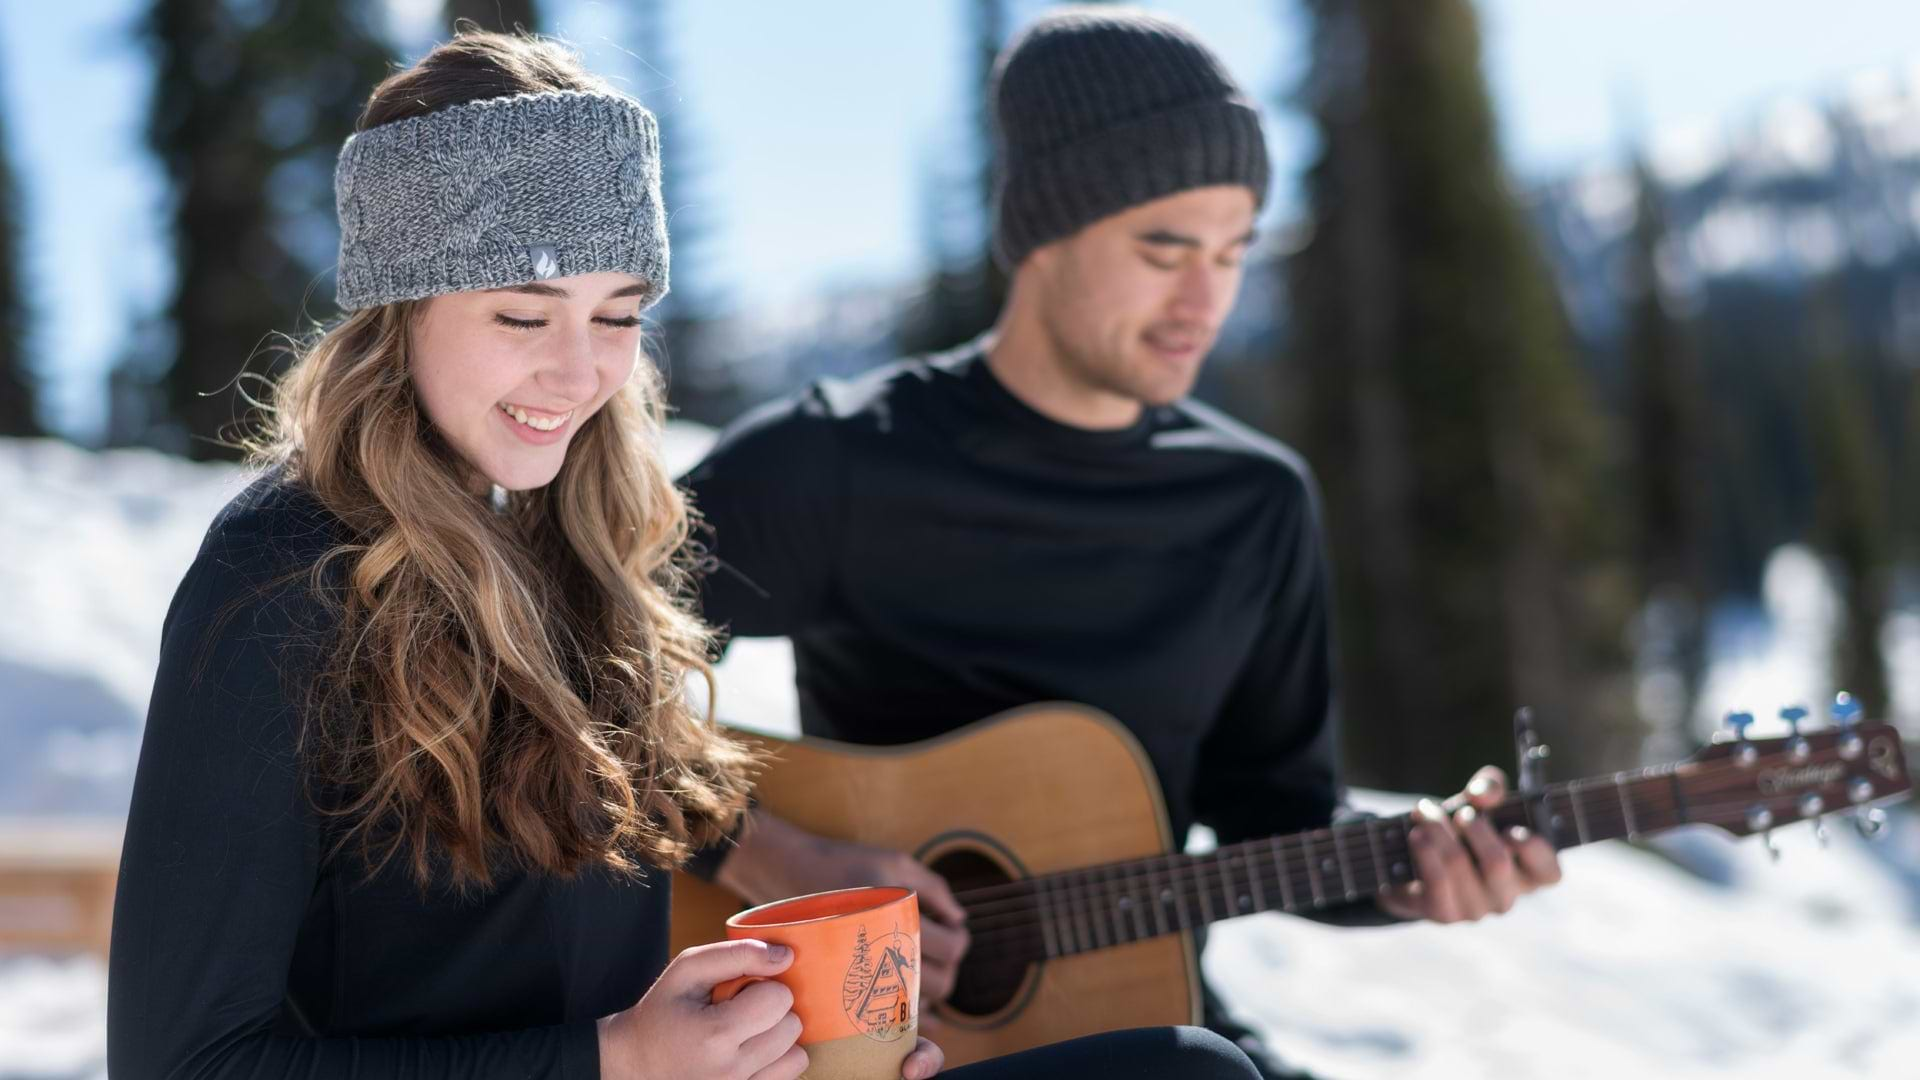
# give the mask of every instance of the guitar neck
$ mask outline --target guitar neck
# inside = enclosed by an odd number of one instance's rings
[[[1223,846],[1208,854],[1159,856],[1039,876],[1022,882],[1040,933],[1028,941],[1037,956],[1065,956],[1197,928],[1228,918],[1269,911],[1305,913],[1364,900],[1390,886],[1417,879],[1409,844],[1412,815],[1352,821],[1329,827]],[[1682,764],[1551,785],[1537,794],[1510,797],[1488,814],[1498,831],[1524,826],[1560,848],[1663,831],[1690,822]],[[1005,910],[1004,898],[982,906]]]
[[[974,953],[993,953],[997,963],[1018,965],[1196,929],[1224,919],[1266,911],[1302,913],[1358,902],[1418,876],[1408,841],[1415,819],[1404,816],[1353,821],[1314,830],[1228,845],[1204,855],[1175,854],[1093,866],[957,893],[968,910]],[[1617,838],[1635,838],[1694,823],[1708,824],[1739,836],[1909,794],[1911,786],[1898,730],[1882,722],[1763,740],[1718,742],[1683,762],[1546,786],[1540,791],[1510,797],[1486,813],[1499,832],[1522,826],[1561,849]]]

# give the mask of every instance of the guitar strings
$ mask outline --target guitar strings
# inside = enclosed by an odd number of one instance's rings
[[[1547,793],[1544,805],[1550,810],[1563,805],[1561,832],[1578,828],[1578,817],[1585,816],[1591,832],[1593,824],[1604,820],[1609,826],[1630,826],[1628,833],[1645,823],[1660,829],[1678,823],[1655,820],[1687,806],[1674,800],[1670,773],[1639,773],[1628,786],[1605,779],[1553,786]],[[1371,848],[1378,839],[1377,826],[1391,826],[1387,841],[1402,841],[1412,822],[1408,814],[1266,838],[1221,848],[1219,854],[1244,860],[1247,852],[1264,861],[1274,855],[1256,850],[1259,846],[1289,845],[1280,855],[1288,862],[1307,852],[1313,853],[1315,867],[1357,845],[1371,866]],[[1218,863],[1220,859],[1171,853],[1021,879],[956,892],[971,912],[993,913],[1001,897],[1016,907],[1026,907],[1037,883],[1099,873],[1162,873],[1170,876],[1194,873],[1201,862]],[[1685,782],[1707,796],[1715,790],[1710,782],[1726,775],[1749,775],[1748,767],[1706,765]],[[1526,820],[1498,821],[1502,827],[1520,824],[1531,826],[1531,815],[1526,814],[1527,798],[1511,797],[1486,813],[1496,818],[1526,815]],[[1091,887],[1083,883],[1068,883],[1060,888],[1068,894]],[[1597,808],[1587,806],[1590,796],[1605,790]],[[1314,870],[1295,873],[1311,887]],[[1573,798],[1578,791],[1580,815],[1573,814]],[[1623,811],[1619,805],[1624,794],[1630,809]],[[1306,845],[1303,853],[1290,850],[1296,845]]]
[[[1288,887],[1271,888],[1283,879],[1278,866],[1255,864],[1256,874],[1235,873],[1215,860],[1204,858],[1188,865],[1185,882],[1172,878],[1148,895],[1164,897],[1170,890],[1176,899],[1159,901],[1160,916],[1151,920],[1133,903],[1124,911],[1117,906],[1114,885],[1122,885],[1133,900],[1142,876],[1114,868],[1098,867],[1072,874],[1090,879],[1052,889],[1029,889],[1025,906],[1002,910],[999,918],[977,924],[970,911],[968,926],[973,939],[969,951],[989,955],[1010,938],[1031,942],[1044,937],[1045,922],[1053,921],[1056,940],[1065,943],[1061,956],[1193,928],[1191,916],[1183,909],[1184,920],[1166,918],[1166,904],[1188,900],[1205,914],[1218,906],[1235,915],[1275,909],[1271,901],[1290,894],[1296,903],[1284,910],[1311,910],[1367,897],[1384,881],[1370,853],[1349,868],[1348,878],[1371,878],[1374,888],[1356,888],[1350,898],[1342,878],[1336,891],[1323,873],[1319,893],[1312,892],[1313,874],[1292,872]],[[1644,824],[1657,814],[1657,803],[1646,802],[1631,817],[1616,807],[1613,813],[1588,812],[1589,831],[1616,830],[1606,838],[1618,838],[1629,824]],[[1690,803],[1690,808],[1708,816],[1731,810],[1741,814],[1754,803],[1748,798],[1731,801]],[[1252,898],[1252,881],[1258,880],[1269,907],[1249,909],[1238,900]],[[1215,904],[1227,896],[1224,886],[1242,880],[1249,887],[1234,891],[1233,904]],[[1042,898],[1049,902],[1051,914],[1041,912]],[[1141,933],[1150,924],[1168,928]],[[1093,879],[1092,874],[1106,874],[1105,879]],[[1190,925],[1172,926],[1178,920]],[[1154,889],[1150,874],[1145,880]]]
[[[1049,880],[1063,882],[1060,891],[1070,896],[1090,886],[1067,879],[1099,874],[1120,874],[1125,880],[1136,880],[1141,875],[1163,874],[1173,881],[1230,860],[1292,863],[1309,854],[1314,868],[1295,871],[1294,878],[1310,890],[1316,873],[1339,873],[1338,862],[1331,871],[1318,869],[1328,859],[1337,860],[1354,848],[1373,866],[1373,847],[1386,844],[1397,845],[1389,864],[1406,859],[1406,836],[1413,823],[1409,814],[1245,842],[1217,850],[1214,856],[1172,853],[1054,873],[955,892],[969,911],[970,925],[975,913],[992,914],[1006,906],[1026,908],[1034,892]],[[1526,813],[1524,800],[1511,799],[1486,812],[1496,818]],[[1667,807],[1643,801],[1639,812],[1652,818]]]
[[[1055,939],[1069,946],[1054,953],[1048,953],[1043,924],[1047,919],[1034,910],[1035,916],[1018,925],[1004,926],[974,938],[962,968],[976,973],[1021,970],[1048,959],[1062,958],[1121,944],[1163,936],[1195,926],[1170,927],[1163,933],[1134,934],[1130,937],[1117,928],[1109,932],[1101,919],[1114,916],[1113,911],[1102,912],[1088,904],[1077,912],[1055,913],[1054,920],[1077,919],[1078,923],[1056,928]],[[1742,812],[1753,804],[1745,798],[1732,801],[1691,803],[1704,813]],[[1219,880],[1196,882],[1194,893],[1218,885]],[[1623,828],[1626,822],[1624,813],[1612,823]],[[1599,814],[1589,816],[1590,823],[1600,821]],[[1123,930],[1128,925],[1122,920],[1115,924]]]
[[[1337,858],[1336,846],[1324,829],[1307,840],[1315,858],[1311,868],[1292,851],[1285,852],[1286,886],[1274,891],[1267,887],[1281,878],[1281,872],[1269,857],[1245,846],[1225,859],[1175,855],[1097,867],[1014,883],[1021,895],[987,906],[968,901],[979,893],[971,890],[958,894],[969,909],[969,927],[988,928],[996,925],[994,916],[1030,913],[1042,897],[1056,904],[1086,904],[1097,896],[1113,897],[1115,884],[1135,894],[1143,881],[1153,894],[1172,889],[1179,898],[1193,898],[1195,908],[1210,907],[1214,894],[1225,895],[1220,887],[1237,880],[1260,881],[1263,898],[1286,900],[1291,896],[1294,907],[1311,907],[1303,902],[1313,897],[1335,896],[1329,886],[1338,881],[1337,895],[1320,906],[1345,900],[1345,884],[1338,867],[1323,869],[1325,861]],[[1383,838],[1381,854],[1390,870],[1386,880],[1393,881],[1392,865],[1407,863],[1406,830],[1409,818],[1387,819],[1397,829]],[[1383,879],[1369,844],[1348,860],[1349,877]],[[1661,805],[1643,800],[1634,817],[1642,822],[1661,816]],[[1617,811],[1602,822],[1610,827],[1627,824],[1626,815]],[[1589,814],[1589,822],[1600,823],[1601,814]],[[1156,872],[1165,878],[1165,886],[1154,880]],[[1244,891],[1235,890],[1234,908]],[[990,911],[986,918],[976,918],[975,912]],[[1245,872],[1251,856],[1254,873]],[[1198,897],[1208,895],[1206,906]]]
[[[1639,831],[1640,819],[1687,808],[1688,802],[1673,799],[1676,778],[1702,798],[1716,793],[1717,783],[1731,777],[1737,781],[1734,786],[1744,794],[1753,786],[1745,779],[1784,754],[1768,753],[1758,762],[1743,767],[1729,759],[1658,767],[1550,785],[1542,798],[1511,796],[1486,813],[1498,816],[1535,800],[1548,807],[1566,805],[1563,820],[1574,811],[1576,797],[1581,814],[1562,824],[1578,826],[1577,817],[1584,815],[1590,824],[1599,820],[1628,827],[1628,832]],[[1186,873],[1194,857],[1171,853],[1147,858],[1005,882],[965,891],[971,909],[989,909],[994,899],[1004,897],[1017,906],[1024,906],[1035,882],[1091,872],[1121,870],[1139,866],[1150,873],[1147,863],[1160,862],[1162,873]],[[1331,845],[1338,854],[1337,832],[1369,847],[1376,838],[1365,823],[1351,823],[1235,845],[1234,849],[1251,850],[1255,845],[1304,842],[1312,848]],[[1410,815],[1396,818],[1372,819],[1374,824],[1402,824],[1401,835],[1411,823]],[[1598,809],[1587,807],[1588,799],[1600,793]],[[1526,822],[1502,822],[1502,826],[1513,824],[1531,824],[1530,814]],[[1623,797],[1629,809],[1619,808]]]
[[[1142,940],[1143,936],[1136,931],[1131,936],[1118,930],[1108,933],[1103,919],[1114,918],[1115,912],[1093,905],[1090,893],[1084,893],[1077,898],[1081,903],[1079,910],[1055,911],[1056,938],[1069,945],[1058,954],[1067,955],[1125,942],[1115,939]],[[1010,937],[1035,942],[1044,937],[1043,923],[1047,920],[1035,909],[1029,909],[1030,918],[1017,925],[1004,925],[974,936],[974,947],[984,955],[989,955]],[[1726,809],[1743,809],[1751,804],[1745,800],[1734,802],[1698,804],[1702,810],[1717,812]],[[1184,891],[1187,896],[1196,896],[1200,891],[1215,888],[1221,883],[1220,879],[1203,879]],[[1025,963],[1045,956],[1044,951],[1020,960]],[[1275,880],[1273,874],[1264,874],[1262,882]],[[1125,920],[1119,920],[1118,926],[1126,928]],[[1146,937],[1161,936],[1150,932]],[[1194,929],[1188,925],[1178,929]]]

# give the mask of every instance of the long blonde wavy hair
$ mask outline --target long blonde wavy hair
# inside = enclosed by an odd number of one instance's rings
[[[595,865],[622,872],[680,864],[694,849],[720,840],[743,812],[752,758],[689,699],[690,680],[703,680],[711,703],[710,633],[691,611],[690,513],[662,458],[663,393],[649,363],[577,431],[555,480],[543,488],[507,494],[503,508],[475,494],[476,472],[432,428],[411,383],[412,332],[422,301],[358,310],[304,343],[273,391],[262,426],[248,444],[256,464],[281,464],[343,523],[351,541],[334,547],[314,570],[316,585],[339,559],[340,630],[313,687],[312,716],[340,719],[304,725],[302,758],[334,798],[325,809],[347,821],[336,848],[358,840],[373,871],[403,853],[422,887],[435,878],[433,851],[444,851],[456,885],[486,885],[503,858],[524,868],[568,876]],[[361,129],[471,99],[542,90],[600,88],[564,46],[528,36],[464,33],[376,88]]]

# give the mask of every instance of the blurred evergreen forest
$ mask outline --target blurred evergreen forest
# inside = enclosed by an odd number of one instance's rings
[[[1835,679],[1880,715],[1890,694],[1881,636],[1891,611],[1918,606],[1920,434],[1920,163],[1879,137],[1886,118],[1826,115],[1834,151],[1818,169],[1779,168],[1759,145],[1703,175],[1666,181],[1637,153],[1612,168],[1523,191],[1505,171],[1474,4],[1284,0],[1273,14],[1306,15],[1312,60],[1300,85],[1267,88],[1274,109],[1310,118],[1318,141],[1299,219],[1271,223],[1199,394],[1301,449],[1317,470],[1334,567],[1347,754],[1354,782],[1406,790],[1449,790],[1476,764],[1510,760],[1510,714],[1522,702],[1536,706],[1562,776],[1640,764],[1650,745],[1687,744],[1716,604],[1756,594],[1768,555],[1784,543],[1809,544],[1825,561],[1847,610],[1834,646]],[[231,455],[222,437],[247,408],[241,371],[270,376],[287,360],[272,333],[302,334],[331,318],[332,163],[367,91],[397,60],[369,0],[151,0],[138,27],[154,61],[146,143],[170,184],[172,295],[140,325],[112,378],[108,440],[207,459]],[[717,204],[702,197],[702,141],[674,72],[676,1],[617,4],[627,44],[673,89],[646,100],[662,120],[675,282],[650,338],[680,417],[716,425],[802,382],[964,342],[990,326],[1006,286],[983,235],[994,153],[984,92],[994,55],[1014,28],[1003,0],[969,0],[962,49],[980,87],[967,161],[923,169],[928,278],[869,295],[824,297],[819,323],[775,341],[735,323],[708,273]],[[0,159],[0,435],[46,435],[34,405],[33,315],[17,279],[19,216],[11,165]],[[542,28],[537,0],[448,0],[444,25]]]

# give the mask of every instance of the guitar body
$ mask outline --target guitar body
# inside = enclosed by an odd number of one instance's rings
[[[815,834],[911,853],[963,888],[1122,860],[1150,857],[1174,850],[1165,807],[1145,753],[1117,720],[1078,705],[1037,705],[1011,711],[930,741],[889,747],[860,746],[810,738],[793,741],[746,735],[773,756],[757,787],[758,800],[771,812]],[[1200,1016],[1198,972],[1192,934],[1182,932],[1022,967],[981,986],[970,986],[964,964],[961,990],[936,1012],[945,1027],[939,1040],[950,1064],[955,1066],[1079,1036],[1138,1026],[1198,1023]],[[672,950],[724,939],[724,921],[744,906],[732,893],[678,873],[673,880]]]

